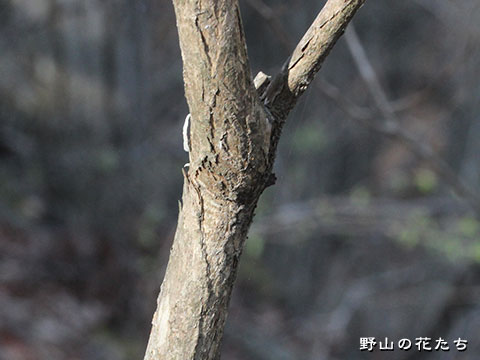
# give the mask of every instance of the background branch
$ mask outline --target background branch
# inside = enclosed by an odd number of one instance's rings
[[[402,127],[399,120],[388,99],[386,93],[382,87],[361,43],[352,24],[346,32],[345,37],[349,50],[358,69],[360,74],[373,98],[376,105],[384,119],[382,123],[376,123],[372,121],[363,121],[367,126],[376,131],[399,141],[405,145],[419,158],[425,160],[431,169],[451,187],[455,194],[464,199],[475,211],[477,216],[480,216],[480,197],[478,193],[468,186],[442,158],[438,156],[428,143],[417,138]],[[357,119],[365,120],[362,117]]]

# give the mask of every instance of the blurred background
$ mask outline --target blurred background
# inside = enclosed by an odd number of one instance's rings
[[[277,183],[263,193],[243,256],[226,329],[222,358],[227,360],[410,359],[478,359],[480,348],[480,204],[478,197],[480,178],[480,5],[477,0],[368,0],[354,20],[355,31],[342,38],[324,64],[320,74],[289,117],[276,160]],[[188,158],[182,147],[182,125],[188,111],[183,94],[182,69],[173,9],[170,1],[135,0],[0,0],[0,360],[115,359],[142,359],[157,298],[175,229],[182,183],[181,168]],[[275,74],[325,2],[308,0],[241,0],[241,4],[252,70]],[[394,340],[419,337],[444,338],[450,343],[451,352],[402,351],[365,353],[359,350],[359,338],[369,336]],[[451,341],[460,337],[469,341],[467,352],[458,352]]]

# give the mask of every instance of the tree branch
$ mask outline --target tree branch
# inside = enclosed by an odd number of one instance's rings
[[[425,160],[432,170],[447,184],[451,187],[455,194],[467,202],[480,218],[480,195],[463,181],[444,160],[435,153],[431,147],[417,139],[411,134],[400,126],[400,122],[396,114],[397,108],[401,109],[418,100],[422,93],[417,93],[392,103],[388,98],[374,70],[356,33],[352,24],[346,32],[346,38],[347,44],[356,65],[362,78],[367,85],[377,107],[385,121],[379,124],[372,121],[373,113],[367,109],[362,108],[342,97],[338,89],[324,80],[318,88],[326,95],[333,100],[351,117],[358,120],[367,127],[385,136],[400,142],[419,158]],[[285,48],[292,41],[285,35],[285,31],[279,31],[281,24],[270,15],[274,12],[261,0],[248,0],[249,4],[263,17],[275,32],[279,34],[280,40]]]
[[[325,5],[306,33],[298,44],[290,57],[264,93],[263,100],[266,106],[279,122],[283,123],[298,99],[308,87],[335,43],[343,33],[347,25],[355,13],[363,4],[366,0],[329,0]]]

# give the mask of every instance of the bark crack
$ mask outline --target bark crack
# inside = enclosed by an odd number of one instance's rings
[[[209,319],[205,315],[208,313],[212,299],[215,295],[213,283],[212,272],[210,262],[208,258],[208,246],[206,240],[204,224],[205,216],[205,208],[204,199],[201,193],[200,184],[196,185],[191,181],[192,186],[193,186],[198,197],[199,210],[197,214],[198,226],[200,232],[199,241],[200,249],[205,265],[205,276],[207,291],[207,300],[202,302],[199,318],[198,330],[195,349],[195,354],[202,353],[198,350],[204,350],[203,342],[204,334],[204,328],[205,319]]]
[[[209,68],[210,67],[212,67],[212,63],[209,52],[209,47],[207,43],[206,37],[204,35],[202,29],[200,24],[199,26],[199,20],[198,13],[195,17],[195,25],[200,35],[202,44],[204,48],[204,53],[206,56]]]

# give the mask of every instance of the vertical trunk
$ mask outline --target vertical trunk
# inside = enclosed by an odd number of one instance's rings
[[[212,359],[217,358],[229,301],[241,252],[259,195],[263,191],[271,168],[268,154],[270,141],[269,124],[255,91],[251,78],[237,1],[231,0],[183,1],[174,1],[184,68],[185,92],[192,117],[190,135],[190,165],[184,173],[184,188],[177,229],[160,295],[145,359]]]
[[[177,230],[170,256],[167,270],[158,301],[158,307],[153,320],[153,325],[145,359],[213,359],[217,358],[230,296],[242,247],[250,223],[252,219],[255,203],[254,199],[245,204],[240,204],[235,201],[222,201],[201,190],[186,176],[183,195],[183,206],[180,211]]]

